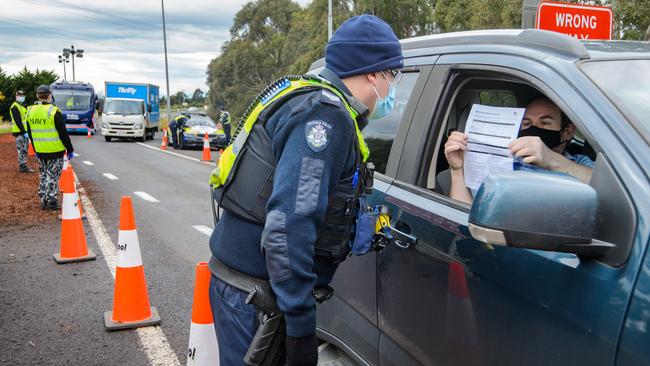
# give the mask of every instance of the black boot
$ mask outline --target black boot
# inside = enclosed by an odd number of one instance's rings
[[[34,171],[34,170],[30,168],[26,165],[19,167],[19,172],[24,173],[33,173]]]

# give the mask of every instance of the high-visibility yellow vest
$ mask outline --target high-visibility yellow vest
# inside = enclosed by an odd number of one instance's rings
[[[56,112],[60,112],[56,106],[51,104],[38,104],[30,106],[27,110],[26,117],[30,129],[33,142],[33,147],[36,153],[52,153],[64,151],[65,147],[61,141],[55,126],[55,116]]]
[[[258,121],[258,117],[264,109],[274,101],[281,98],[285,95],[305,87],[317,87],[334,93],[341,101],[353,121],[358,141],[358,145],[363,163],[367,161],[369,154],[369,150],[356,122],[356,118],[358,114],[348,103],[346,99],[339,90],[330,84],[319,78],[311,76],[305,76],[295,80],[291,80],[287,78],[280,80],[267,96],[258,102],[244,121],[237,134],[233,143],[226,148],[221,155],[216,168],[210,175],[209,183],[213,188],[222,186],[229,181],[231,171],[240,152],[246,142],[254,124]]]
[[[27,108],[25,107],[21,104],[17,102],[13,102],[10,108],[10,112],[15,106],[18,110],[21,118],[21,122],[23,126],[23,128],[26,132],[26,116]],[[10,113],[11,117],[12,133],[20,133],[20,130],[14,118],[13,114]]]

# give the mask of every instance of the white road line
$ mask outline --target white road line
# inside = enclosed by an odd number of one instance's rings
[[[157,147],[149,145],[144,143],[138,142],[135,143],[139,145],[150,149],[151,149],[176,156],[194,161],[201,162],[201,160],[199,159],[188,156],[170,151],[164,150],[162,150]]]
[[[84,160],[83,163],[89,166],[93,166],[95,164],[90,161]]]
[[[103,173],[103,177],[104,176],[109,179],[112,180],[116,180],[120,179],[116,176],[110,173]]]
[[[134,194],[147,201],[155,203],[161,202],[159,200],[145,192],[141,191],[135,191]]]
[[[193,228],[202,233],[208,236],[211,236],[213,229],[207,226],[203,225],[194,225]]]
[[[180,366],[181,364],[160,326],[152,326],[135,329],[141,345],[151,365],[165,365]],[[115,246],[105,228],[86,193],[83,187],[79,187],[78,191],[81,199],[84,211],[88,217],[88,223],[95,236],[100,249],[113,278],[115,278],[116,251]]]

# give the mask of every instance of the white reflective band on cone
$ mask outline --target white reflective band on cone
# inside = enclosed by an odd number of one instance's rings
[[[191,325],[188,351],[187,366],[219,366],[219,353],[217,340],[215,331],[214,324],[197,324],[192,322]]]
[[[203,147],[205,148],[209,148],[209,139],[204,139],[204,143]]]
[[[62,214],[62,219],[66,220],[79,219],[81,218],[80,211],[78,205],[78,197],[76,193],[63,193]]]
[[[137,232],[137,230],[120,230],[118,236],[117,246],[116,250],[117,254],[116,263],[116,267],[127,268],[140,266],[142,265],[142,261]]]

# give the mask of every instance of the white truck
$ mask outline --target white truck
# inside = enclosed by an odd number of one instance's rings
[[[156,85],[113,82],[105,82],[105,89],[106,95],[101,114],[101,132],[108,143],[114,138],[134,138],[143,142],[148,139],[153,139],[158,128],[159,120],[159,89]]]

